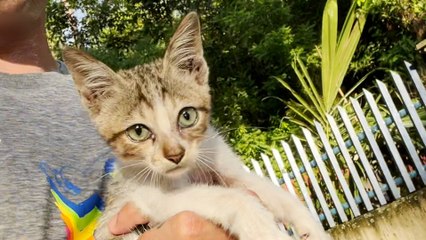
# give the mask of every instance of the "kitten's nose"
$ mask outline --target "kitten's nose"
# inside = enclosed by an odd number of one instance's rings
[[[173,155],[169,155],[165,157],[168,160],[176,164],[179,164],[182,159],[184,155],[184,151],[182,151],[178,153]]]

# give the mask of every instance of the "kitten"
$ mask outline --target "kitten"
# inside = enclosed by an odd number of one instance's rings
[[[171,40],[163,59],[131,69],[115,72],[102,63],[82,52],[72,49],[65,49],[63,53],[64,60],[72,75],[82,100],[99,132],[112,148],[119,159],[118,166],[119,171],[113,178],[108,190],[106,207],[95,234],[95,238],[102,240],[115,238],[108,231],[108,221],[128,202],[133,202],[142,213],[149,217],[151,223],[161,223],[170,217],[184,210],[192,211],[218,224],[241,240],[268,240],[291,239],[287,234],[279,230],[275,221],[282,221],[293,224],[300,235],[306,234],[309,239],[331,239],[299,200],[276,186],[266,179],[245,171],[239,159],[214,129],[209,124],[211,105],[208,82],[208,67],[203,55],[200,24],[196,13],[190,13],[182,21]],[[137,239],[137,233],[131,233],[125,236],[116,237],[122,239]],[[257,194],[259,199],[248,194],[245,189],[249,189]]]

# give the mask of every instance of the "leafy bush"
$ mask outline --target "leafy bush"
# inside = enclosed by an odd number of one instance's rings
[[[161,57],[168,40],[183,14],[195,9],[201,16],[205,54],[210,67],[212,91],[214,99],[213,123],[224,131],[229,140],[246,159],[254,157],[254,149],[262,149],[276,137],[281,139],[296,131],[293,127],[288,128],[282,126],[287,120],[282,118],[288,110],[281,102],[294,99],[290,92],[282,88],[272,76],[280,76],[290,87],[298,89],[302,87],[291,65],[295,55],[299,56],[309,70],[312,76],[321,75],[321,60],[316,44],[320,43],[321,29],[321,16],[326,0],[252,1],[237,0],[233,1],[216,0],[212,1],[190,1],[88,0],[49,0],[47,28],[50,45],[59,58],[62,45],[73,45],[80,48],[85,48],[114,69],[127,68]],[[358,5],[370,12],[359,46],[342,85],[342,91],[349,89],[367,73],[374,69],[386,67],[398,70],[403,67],[402,60],[407,60],[416,64],[420,68],[425,61],[414,52],[413,45],[425,36],[425,5],[423,0],[358,0]],[[338,1],[342,10],[338,17],[341,23],[350,6],[351,1]],[[373,86],[371,79],[382,78],[383,73],[376,73],[365,81],[363,87]],[[320,82],[314,79],[314,84],[318,86]]]
[[[250,127],[243,125],[241,125],[234,131],[228,137],[229,143],[233,145],[236,153],[242,156],[247,166],[251,166],[250,159],[255,159],[259,158],[259,153],[263,152],[268,154],[271,150],[271,148],[282,149],[280,145],[280,141],[289,139],[291,134],[296,126],[290,123],[282,122],[278,127],[271,129],[262,129]]]

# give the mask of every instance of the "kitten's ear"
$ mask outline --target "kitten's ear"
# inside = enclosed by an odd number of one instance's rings
[[[201,29],[198,15],[194,11],[185,16],[171,39],[164,58],[166,68],[175,68],[179,71],[188,74],[194,75],[197,83],[202,84],[207,83],[208,73],[208,69],[207,64],[203,56],[203,51],[201,35]]]
[[[63,51],[63,58],[66,65],[74,80],[76,87],[80,94],[84,105],[88,108],[91,114],[96,114],[101,110],[100,101],[112,94],[114,79],[117,77],[114,71],[104,64],[85,53],[79,50],[71,48],[65,48]]]

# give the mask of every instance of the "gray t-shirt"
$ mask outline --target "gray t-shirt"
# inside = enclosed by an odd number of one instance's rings
[[[102,185],[105,162],[112,157],[110,150],[101,139],[90,121],[86,112],[82,107],[70,75],[53,72],[48,73],[15,75],[0,74],[0,236],[0,240],[7,239],[29,239],[33,240],[60,239],[74,239],[83,240],[88,239],[101,208],[100,189]]]

